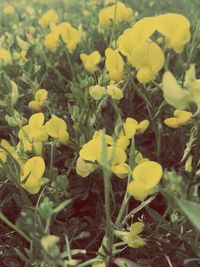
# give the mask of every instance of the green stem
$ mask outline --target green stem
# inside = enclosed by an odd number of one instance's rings
[[[51,183],[52,181],[53,176],[53,172],[54,158],[54,149],[55,151],[54,147],[54,143],[53,140],[51,144],[50,159],[50,170],[49,179]]]
[[[113,38],[115,42],[114,48],[116,48],[116,33],[115,35],[116,31],[116,26],[117,12],[117,6],[118,0],[115,0],[115,4],[114,17],[113,25],[112,32],[109,44],[109,47],[111,47],[112,45]]]
[[[31,243],[31,239],[22,231],[15,225],[6,218],[2,212],[0,212],[0,220],[1,220],[6,224],[20,235],[27,241],[30,243]]]
[[[66,50],[66,54],[67,60],[70,70],[72,77],[72,81],[75,76],[75,74],[73,66],[70,55],[68,51],[69,50]]]
[[[112,256],[113,242],[113,229],[111,217],[110,201],[111,185],[110,178],[111,180],[111,173],[109,161],[107,157],[107,146],[105,136],[105,132],[104,132],[102,140],[102,162],[103,170],[104,188],[105,206],[106,226],[106,247],[109,253],[108,257],[110,258]],[[106,261],[106,267],[109,266],[109,258],[107,263]]]
[[[125,192],[124,198],[122,202],[122,204],[117,217],[115,223],[116,227],[118,227],[120,225],[122,218],[123,217],[125,212],[127,208],[127,205],[129,201],[130,197],[127,191],[129,183],[131,179],[131,174],[129,174],[127,182],[126,194]],[[129,165],[131,169],[133,169],[135,165],[135,144],[134,137],[131,142],[130,154]]]

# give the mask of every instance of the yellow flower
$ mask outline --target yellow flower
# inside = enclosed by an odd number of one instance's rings
[[[108,86],[107,87],[107,92],[111,97],[111,98],[115,100],[119,100],[123,98],[123,93],[121,89],[115,85],[110,85]]]
[[[131,172],[131,169],[127,163],[122,163],[115,165],[111,167],[112,172],[118,177],[122,179],[126,178]]]
[[[194,115],[190,112],[185,111],[181,110],[175,110],[174,113],[174,117],[168,118],[164,120],[164,123],[168,126],[172,128],[178,128],[186,124],[187,124],[187,123],[192,117]]]
[[[156,18],[157,22],[157,30],[161,33],[166,37],[166,47],[168,48],[172,48],[176,53],[180,53],[183,51],[185,44],[189,42],[191,37],[190,30],[190,23],[187,18],[180,14],[172,13],[167,13],[162,15],[161,15]]]
[[[26,6],[25,9],[27,13],[31,15],[35,14],[35,9],[31,6]]]
[[[128,193],[134,197],[137,200],[143,201],[148,195],[153,193],[162,176],[163,172],[162,167],[159,163],[152,161],[146,161],[148,162],[143,162],[136,166],[132,173],[133,179],[133,181],[129,183],[128,188]]]
[[[124,62],[118,50],[114,50],[110,48],[107,48],[105,51],[106,58],[105,65],[106,69],[108,70],[110,79],[114,80],[115,81],[120,81],[122,77],[124,66]]]
[[[138,248],[146,245],[146,243],[139,235],[144,229],[144,223],[140,222],[137,222],[132,224],[129,231],[125,231],[115,230],[114,232],[116,236],[120,238],[124,241],[127,242],[127,245],[132,248]]]
[[[134,119],[129,117],[128,117],[125,122],[121,125],[117,125],[114,130],[116,135],[119,137],[125,136],[130,139],[132,139],[135,134],[143,134],[145,132],[149,125],[149,121],[148,120],[144,120],[139,123]]]
[[[16,39],[19,46],[22,50],[28,50],[29,46],[29,43],[25,41],[18,36],[17,35]]]
[[[57,22],[59,18],[58,15],[56,11],[52,9],[51,9],[49,10],[43,14],[39,21],[39,25],[44,28],[50,26],[52,24],[58,23]]]
[[[107,94],[107,92],[105,88],[99,85],[94,85],[96,86],[90,86],[89,89],[89,93],[92,98],[96,100],[100,100],[103,96]]]
[[[36,91],[34,99],[36,100],[34,100],[29,102],[28,106],[30,107],[28,108],[38,111],[42,110],[43,107],[47,98],[48,93],[46,89],[38,89],[40,90]]]
[[[130,62],[131,54],[133,49],[138,46],[142,42],[149,40],[150,36],[156,31],[156,26],[155,19],[152,17],[145,17],[134,24],[132,28],[126,29],[118,39],[117,41],[117,45],[121,53],[126,56],[129,62]]]
[[[29,192],[29,193],[34,194],[38,193],[41,187],[47,179],[42,178],[43,175],[45,170],[45,163],[43,159],[43,158],[35,156],[28,160],[24,165],[22,169],[22,173],[20,177],[20,180],[22,184],[22,187]],[[22,182],[24,181],[25,183]]]
[[[80,54],[80,57],[83,63],[84,67],[86,70],[87,71],[92,74],[97,70],[97,66],[99,63],[101,59],[101,56],[98,51],[95,51],[89,54],[89,55],[84,53]]]
[[[2,60],[6,63],[8,64],[12,63],[12,59],[11,54],[8,50],[4,49],[0,49],[0,60]]]
[[[99,22],[100,28],[104,29],[103,30],[108,27],[114,23],[115,15],[115,5],[113,5],[102,9],[99,13]],[[127,7],[121,2],[117,2],[116,13],[116,18],[115,23],[118,24],[122,22],[127,22],[131,19],[133,15],[133,11],[132,9]]]
[[[148,120],[144,120],[140,122],[137,126],[136,133],[138,134],[142,134],[148,129],[149,125],[150,124]]]
[[[128,138],[124,137],[120,138],[115,142],[111,136],[105,134],[106,146],[107,144],[106,151],[106,156],[109,167],[113,173],[115,173],[118,177],[123,178],[127,177],[131,171],[129,166],[125,162],[127,157],[125,151],[126,147],[128,146],[129,142]],[[103,131],[100,130],[95,132],[92,139],[85,144],[83,146],[79,153],[80,157],[79,161],[77,162],[77,166],[78,170],[77,173],[84,177],[88,175],[87,173],[90,173],[95,170],[98,166],[90,163],[86,163],[86,161],[95,162],[99,164],[99,165],[103,165],[102,158],[103,135]]]
[[[7,152],[3,149],[4,147],[10,154],[14,154],[15,152],[15,151],[14,147],[10,145],[10,144],[7,140],[3,139],[1,141],[1,145],[3,148],[1,148],[0,149],[0,160],[4,162],[6,162],[7,156]],[[0,163],[1,165],[1,161]]]
[[[141,152],[140,152],[136,150],[135,153],[135,162],[137,165],[143,162],[149,161],[149,159],[148,158],[144,158]]]
[[[8,5],[3,8],[3,13],[6,14],[12,14],[10,15],[15,14],[15,12],[16,12],[14,7],[12,5]]]
[[[49,121],[48,120],[44,126],[46,131],[48,135],[56,139],[60,142],[64,144],[67,144],[69,140],[69,135],[67,131],[67,125],[64,120],[59,118],[55,115],[52,115],[52,117]]]
[[[80,156],[83,160],[95,162],[95,161],[99,161],[101,157],[102,149],[102,143],[101,139],[97,138],[89,141],[85,144],[83,146],[79,153]]]
[[[93,263],[92,266],[93,267],[106,267],[106,263],[103,261],[98,261],[97,263]]]
[[[138,70],[137,72],[137,76],[136,76],[139,82],[145,84],[155,79],[156,78],[156,74],[161,70],[164,64],[164,57],[163,53],[161,49],[158,45],[153,42],[149,40],[150,41],[145,41],[138,44],[138,46],[134,47],[132,51],[130,61],[132,65],[133,66]]]
[[[144,227],[144,224],[141,222],[137,222],[133,224],[132,224],[129,232],[127,236],[126,237],[126,241],[128,242],[128,246],[134,248],[136,248],[144,246],[146,244],[145,241],[138,235],[143,231]]]
[[[181,88],[173,75],[170,71],[166,71],[163,76],[162,83],[162,85],[163,95],[167,103],[171,105],[176,108],[182,109],[186,108],[191,98],[191,96],[190,92]]]
[[[44,45],[52,52],[56,52],[56,51],[58,47],[59,36],[57,32],[52,32],[50,33],[45,36]]]
[[[120,136],[116,141],[116,145],[123,149],[125,151],[129,144],[130,143],[128,137],[126,136]]]
[[[43,142],[47,141],[48,137],[43,124],[44,124],[44,114],[42,113],[36,113],[30,117],[29,122],[27,125],[23,126],[23,128],[19,131],[18,136],[20,140],[20,144],[19,142],[18,147],[19,149],[22,144],[25,152],[32,151],[36,150],[34,151],[39,155],[43,154],[42,153]]]
[[[60,35],[63,41],[66,45],[70,53],[71,53],[75,50],[78,43],[80,42],[81,38],[81,34],[78,30],[71,26],[71,24],[69,23],[63,22],[65,23],[61,23],[53,27],[52,28],[52,32],[54,32]]]
[[[85,161],[80,157],[77,159],[76,166],[76,170],[77,174],[83,177],[87,177],[90,173],[94,171],[96,168],[95,164],[89,163]]]

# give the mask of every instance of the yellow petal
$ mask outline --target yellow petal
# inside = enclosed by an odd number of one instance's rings
[[[85,161],[80,157],[79,157],[76,163],[76,170],[77,174],[78,174],[83,177],[87,177],[90,173],[94,171],[96,167],[95,166],[94,164],[88,163]]]
[[[42,104],[41,106],[40,102],[33,100],[34,101],[30,101],[28,105],[29,108],[34,110],[37,111],[41,111],[42,109]]]
[[[182,89],[179,85],[172,73],[168,71],[166,71],[163,76],[162,83],[162,85],[163,95],[167,103],[176,108],[182,109],[186,108],[191,100],[191,95],[189,91],[185,90]]]
[[[33,115],[32,115],[29,120],[29,124],[31,128],[39,128],[43,126],[44,122],[44,114],[42,113],[37,113]]]
[[[68,130],[67,129],[67,126],[64,120],[57,117],[58,116],[52,115],[52,117],[49,121],[48,120],[44,126],[46,131],[48,134],[50,136],[54,138],[59,138],[59,134],[61,130],[64,131]]]
[[[113,99],[118,100],[122,99],[123,97],[123,93],[121,89],[114,85],[110,85],[108,86],[107,87],[107,91],[108,93]]]
[[[132,235],[137,235],[141,233],[144,229],[145,226],[144,223],[140,222],[137,222],[133,224],[132,223],[130,231]]]
[[[35,96],[35,100],[41,103],[42,103],[46,100],[48,93],[49,92],[45,89],[38,89],[40,90],[36,91]]]
[[[141,181],[144,185],[146,190],[149,190],[155,187],[159,182],[162,176],[163,172],[162,167],[159,163],[152,161],[146,161],[148,162],[144,162],[135,167],[135,168],[132,175],[135,181]]]
[[[26,162],[23,167],[23,178],[27,177],[30,173],[30,176],[32,176],[37,179],[41,178],[44,173],[45,168],[45,164],[43,158],[39,157],[40,156],[36,156],[34,157],[33,157]]]

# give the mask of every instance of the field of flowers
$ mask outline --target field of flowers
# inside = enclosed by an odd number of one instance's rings
[[[66,267],[70,266],[115,267],[200,267],[200,0],[120,0],[30,0],[7,1],[1,0],[0,7],[0,267]]]

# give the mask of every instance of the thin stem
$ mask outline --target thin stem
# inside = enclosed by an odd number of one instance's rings
[[[110,199],[111,185],[110,181],[111,175],[110,166],[109,162],[107,158],[107,148],[105,136],[105,132],[104,132],[102,140],[102,158],[104,186],[105,207],[106,223],[106,237],[107,242],[106,247],[108,249],[109,253],[109,259],[112,255],[113,241],[113,228],[111,218]],[[109,266],[109,262],[110,261],[106,262],[106,265]]]
[[[54,158],[54,149],[55,151],[54,147],[54,143],[53,140],[51,144],[50,159],[50,171],[49,178],[50,182],[52,182],[53,172]]]
[[[109,47],[111,47],[112,45],[113,38],[115,42],[114,48],[116,48],[116,33],[115,35],[116,31],[116,27],[117,13],[117,6],[118,0],[115,0],[115,4],[114,17],[112,32],[109,44]]]
[[[30,243],[31,243],[31,239],[22,231],[15,225],[6,218],[2,212],[0,212],[0,220],[1,220],[6,224],[20,235],[27,241]]]
[[[72,77],[72,81],[75,76],[75,74],[73,66],[70,55],[67,49],[66,50],[66,54],[67,60],[70,70]]]
[[[129,201],[130,197],[127,191],[129,183],[131,178],[131,174],[129,174],[127,181],[127,185],[126,192],[124,196],[124,199],[123,199],[121,207],[115,222],[116,227],[120,226],[121,220],[124,214],[127,207],[127,205]],[[131,169],[133,169],[135,165],[135,144],[134,137],[131,142],[130,154],[129,167],[130,165]]]

